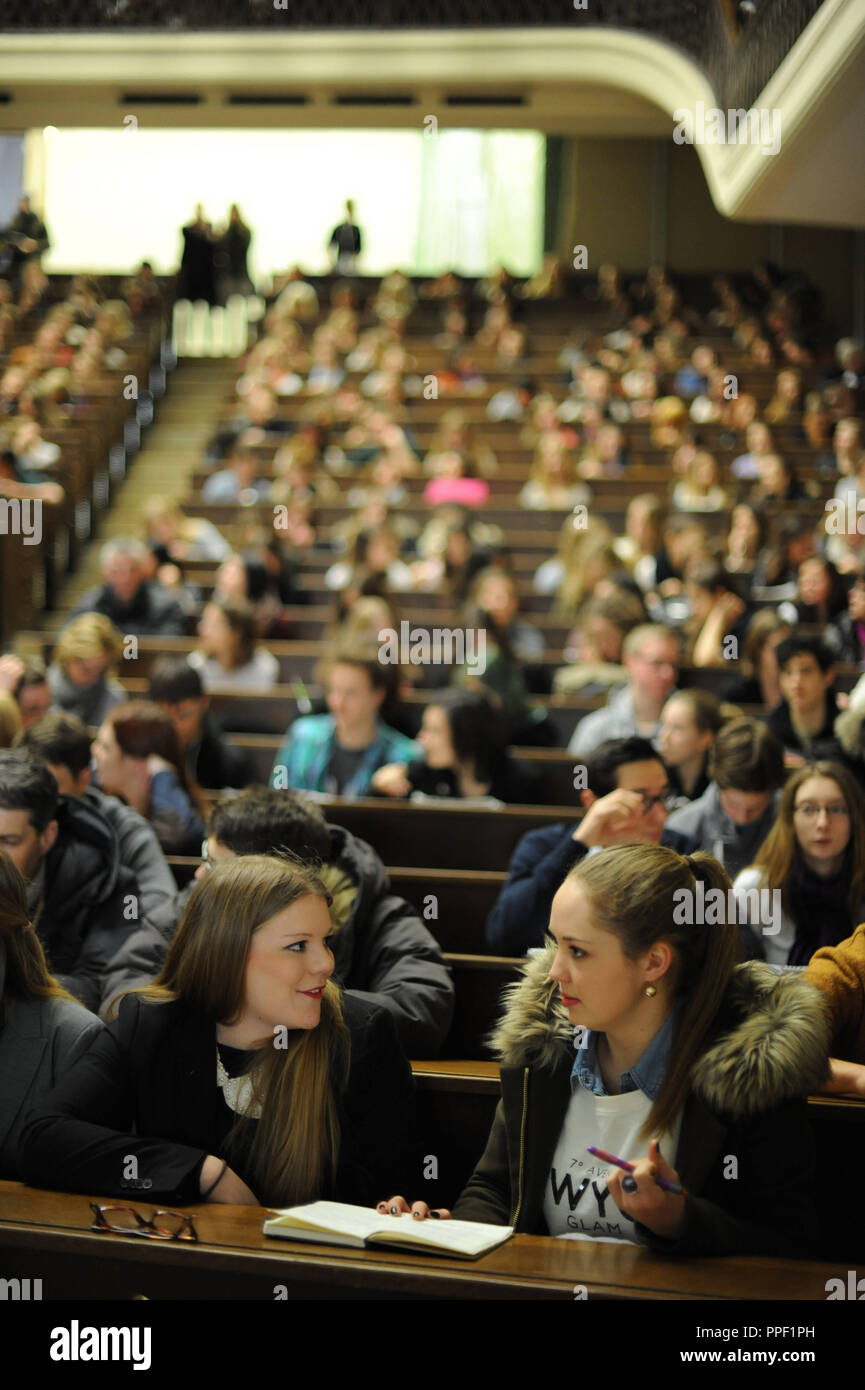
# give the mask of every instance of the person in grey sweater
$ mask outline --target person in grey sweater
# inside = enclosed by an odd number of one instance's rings
[[[622,650],[622,663],[628,674],[629,684],[612,692],[604,707],[585,716],[577,725],[569,745],[569,751],[578,755],[587,755],[608,739],[636,736],[652,738],[657,734],[662,708],[675,686],[681,657],[679,637],[671,628],[661,624],[641,624],[630,631],[624,639]]]
[[[767,726],[758,720],[744,716],[730,722],[719,731],[710,756],[709,769],[712,780],[702,796],[673,813],[667,820],[667,828],[693,837],[701,848],[721,862],[732,879],[754,860],[757,851],[775,823],[780,795],[785,776],[783,748]]]

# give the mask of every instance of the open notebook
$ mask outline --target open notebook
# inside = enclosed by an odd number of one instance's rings
[[[368,1208],[334,1202],[321,1201],[278,1211],[265,1221],[262,1229],[265,1235],[358,1248],[380,1246],[422,1250],[429,1253],[437,1252],[459,1258],[476,1259],[506,1241],[513,1233],[512,1227],[453,1220],[415,1220],[409,1213],[398,1217],[382,1215]]]

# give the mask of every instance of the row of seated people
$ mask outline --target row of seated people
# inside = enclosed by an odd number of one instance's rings
[[[506,743],[542,742],[531,725],[542,710],[531,709],[521,688],[509,702],[500,676],[520,675],[520,665],[511,652],[503,663],[480,659],[455,671],[457,686],[428,693],[420,739],[447,737],[440,751],[427,752],[427,764],[405,775],[378,773],[382,766],[410,761],[419,751],[409,740],[417,730],[391,727],[391,717],[400,722],[398,652],[385,663],[374,640],[383,611],[373,599],[365,601],[373,622],[360,639],[338,642],[321,665],[328,714],[308,714],[291,725],[277,766],[286,784],[310,791],[364,795],[370,790],[393,795],[432,790],[430,769],[451,770],[443,785],[448,795],[494,795],[507,802],[538,800],[504,755]],[[770,610],[757,614],[743,634],[751,677],[739,675],[734,661],[710,674],[718,695],[742,704],[764,705],[767,721],[784,746],[789,765],[806,755],[839,758],[861,775],[862,681],[850,693],[835,685],[836,660],[826,643],[803,628],[792,628]],[[621,638],[619,663],[575,663],[584,695],[610,691],[606,705],[581,719],[570,738],[570,750],[579,755],[604,738],[634,733],[657,736],[665,719],[684,717],[689,733],[683,748],[666,750],[672,770],[683,778],[682,795],[693,795],[704,769],[695,743],[721,715],[706,694],[698,722],[692,700],[673,705],[682,654],[679,632],[662,624],[642,623]],[[40,681],[44,697],[93,725],[124,723],[127,690],[108,674],[123,652],[124,640],[100,614],[83,614],[61,633],[49,675],[10,656],[0,660],[0,682],[33,703]],[[191,750],[189,772],[204,788],[240,784],[251,772],[240,757],[220,748],[213,727],[204,728],[206,689],[248,691],[244,680],[222,687],[211,679],[214,659],[202,647],[148,669],[150,696],[172,713],[182,745]],[[14,730],[15,707],[10,699],[10,729]],[[490,588],[500,580],[492,570]],[[473,634],[486,638],[486,627]]]
[[[152,274],[138,295],[135,280],[121,284],[115,276],[98,283],[84,276],[45,279],[34,299],[11,268],[7,278],[0,277],[0,499],[7,516],[0,566],[0,629],[5,637],[55,605],[63,576],[74,568],[99,506],[103,504],[139,437],[138,425],[152,418],[150,388],[159,393],[165,374],[156,365],[164,330],[164,304]]]
[[[865,835],[865,802],[860,784],[842,764],[823,758],[804,762],[787,776],[781,746],[766,725],[747,717],[735,717],[701,739],[706,756],[705,790],[690,803],[673,792],[668,768],[650,741],[637,735],[603,741],[578,769],[582,817],[577,823],[554,821],[529,831],[517,845],[499,896],[488,916],[487,943],[501,955],[514,957],[541,946],[553,895],[564,874],[582,858],[603,848],[634,841],[669,844],[681,850],[707,849],[731,876],[743,957],[764,959],[775,965],[803,966],[821,947],[834,947],[851,936],[865,913],[862,846]],[[152,768],[153,755],[126,755],[116,746],[107,753],[99,738],[92,745],[101,791],[92,786],[90,735],[76,717],[50,711],[18,736],[19,749],[44,760],[64,795],[85,795],[97,812],[109,809],[132,849],[119,861],[133,878],[143,867],[145,900],[132,957],[155,969],[160,950],[160,885],[165,888],[164,862],[157,840],[162,814],[158,797],[141,790],[157,783],[163,772]],[[52,912],[61,914],[64,927],[47,927],[60,939],[72,934],[72,951],[96,962],[81,969],[100,976],[115,937],[103,925],[90,936],[82,910],[80,882],[73,892],[63,873],[51,881]],[[27,775],[34,772],[23,752],[3,754],[11,781],[6,796],[26,798]],[[88,999],[108,1007],[111,990],[131,969],[123,952],[106,985],[87,978]],[[110,919],[123,885],[115,879],[117,853],[110,854],[101,877]],[[97,813],[78,835],[106,839]],[[15,805],[13,834],[27,822],[26,804]],[[258,792],[267,806],[280,805],[281,788]],[[663,740],[669,746],[682,736],[672,721]],[[297,793],[287,792],[285,807],[297,805]],[[34,859],[29,876],[38,883],[41,874]],[[244,793],[224,805],[245,807]],[[437,1051],[444,1033],[426,1039]],[[204,824],[198,821],[194,834],[205,837]],[[852,1072],[855,1085],[865,1091],[858,1072]],[[123,920],[138,921],[138,907]]]
[[[130,369],[129,353],[139,326],[163,309],[161,293],[151,269],[145,268],[120,287],[116,298],[108,298],[97,282],[85,276],[74,277],[62,297],[52,302],[48,299],[49,281],[43,305],[25,305],[25,289],[10,279],[0,279],[0,492],[6,495],[32,496],[56,503],[62,499],[65,472],[62,446],[50,437],[86,415],[89,406],[106,392],[107,373]]]
[[[334,987],[347,920],[340,869],[318,853],[332,854],[332,833],[320,819],[314,837],[305,806],[293,824],[303,843],[299,856],[255,852],[266,822],[286,821],[287,793],[248,792],[215,814],[198,884],[166,914],[164,961],[155,981],[123,997],[117,1017],[104,1028],[49,973],[25,885],[12,860],[28,857],[27,835],[0,856],[4,967],[0,1069],[14,1107],[3,1145],[4,1173],[37,1184],[122,1198],[142,1187],[157,1202],[202,1201],[278,1205],[329,1196],[400,1213],[408,1203],[387,1193],[416,1191],[429,1136],[414,1129],[411,1073],[390,1012],[373,993]],[[572,1238],[625,1240],[672,1254],[812,1254],[822,1247],[814,1203],[814,1143],[802,1100],[827,1078],[831,1009],[851,963],[850,952],[823,950],[804,974],[775,975],[763,962],[740,963],[735,921],[694,912],[695,903],[730,884],[722,865],[705,853],[686,854],[649,841],[609,846],[572,867],[552,897],[548,945],[532,958],[496,1031],[503,1095],[485,1153],[452,1210],[459,1217]],[[648,1139],[648,1155],[635,1159],[629,1182],[586,1148],[634,1156]],[[741,1166],[739,1182],[724,1181],[732,1152]],[[421,1218],[429,1207],[416,1199],[411,1209]]]
[[[764,403],[721,370],[717,333],[744,356],[742,371],[763,359],[750,348],[775,336],[782,356],[791,345],[791,304],[782,291],[767,297],[763,327],[744,300],[754,287],[717,283],[718,306],[706,321],[684,306],[668,276],[662,271],[641,285],[636,298],[607,294],[600,274],[597,298],[612,305],[611,320],[587,321],[574,306],[579,328],[557,357],[559,401],[536,380],[516,379],[487,399],[487,384],[475,374],[456,376],[468,399],[480,401],[482,425],[468,408],[446,408],[432,438],[423,433],[428,392],[414,368],[438,366],[427,339],[418,339],[416,357],[405,344],[416,299],[402,296],[401,335],[382,324],[368,333],[369,345],[358,350],[359,307],[345,287],[334,295],[330,315],[314,326],[274,306],[266,319],[264,339],[251,351],[237,383],[237,394],[207,452],[210,463],[231,459],[231,466],[204,481],[206,500],[332,498],[347,479],[371,463],[374,486],[366,492],[393,503],[405,500],[404,482],[422,471],[428,475],[429,500],[464,500],[482,506],[501,470],[490,439],[535,450],[533,466],[520,497],[521,505],[568,508],[586,497],[585,479],[621,476],[629,464],[623,427],[668,454],[681,494],[675,504],[716,511],[726,503],[699,430],[720,428],[725,450],[742,441],[730,474],[735,481],[760,477],[759,495],[787,500],[810,491],[797,484],[782,454],[795,441],[811,451],[822,476],[855,473],[861,453],[862,347],[850,339],[837,343],[834,362],[825,352],[800,351],[778,375],[773,397]],[[491,346],[501,337],[526,337],[513,318],[521,312],[510,285],[490,287]],[[311,383],[304,380],[310,360],[324,353],[332,365]],[[275,494],[263,472],[268,443],[278,486]],[[345,372],[374,368],[358,389],[348,383]],[[805,396],[804,368],[813,389]],[[716,342],[698,341],[701,330]]]
[[[838,661],[859,664],[862,659],[863,565],[843,576],[825,555],[816,554],[814,528],[803,516],[787,527],[785,582],[759,587],[734,566],[734,534],[756,534],[757,520],[746,508],[736,508],[731,529],[731,551],[720,562],[705,551],[698,524],[673,518],[647,588],[616,559],[605,553],[605,542],[595,532],[570,532],[585,539],[571,571],[560,575],[572,595],[568,614],[538,617],[515,578],[505,557],[467,546],[466,564],[474,571],[464,604],[438,616],[486,632],[486,682],[517,704],[529,693],[583,689],[624,679],[622,670],[595,671],[596,663],[620,668],[623,639],[631,629],[648,620],[673,621],[682,632],[688,665],[729,668],[741,642],[746,663],[759,664],[758,648],[764,632],[765,608],[773,608],[784,623],[803,622],[818,627]],[[280,664],[260,639],[263,632],[280,641],[301,630],[329,643],[356,635],[369,637],[385,626],[399,632],[403,618],[403,596],[390,590],[387,569],[368,571],[350,580],[329,623],[316,613],[283,621],[277,592],[266,583],[264,557],[230,554],[214,575],[214,590],[202,609],[200,590],[186,610],[161,583],[147,577],[148,554],[135,540],[117,540],[104,547],[104,584],[84,596],[75,612],[96,611],[111,619],[122,635],[184,636],[197,610],[201,653],[197,659],[210,689],[266,690],[280,683]],[[413,680],[441,681],[442,671],[413,672]],[[554,577],[560,563],[548,560],[541,568]],[[561,652],[549,649],[549,639],[565,643]],[[570,613],[577,619],[569,634]]]
[[[710,844],[666,824],[669,773],[644,735],[653,732],[673,690],[679,658],[668,653],[673,634],[664,627],[637,634],[625,656],[626,691],[643,728],[587,751],[580,823],[555,827],[556,845],[518,845],[502,901],[528,884],[538,900],[512,914],[532,929],[519,948],[539,947],[509,1003],[498,1034],[503,1100],[483,1156],[454,1213],[469,1219],[515,1223],[520,1230],[637,1241],[673,1253],[801,1252],[819,1243],[813,1208],[813,1139],[800,1100],[822,1084],[845,1088],[859,1078],[840,1055],[830,1071],[828,1055],[842,1052],[839,1009],[855,998],[857,935],[823,947],[810,928],[835,932],[855,926],[861,792],[844,768],[823,761],[796,772],[790,824],[797,827],[782,848],[806,869],[813,921],[722,918],[671,910],[682,898],[693,906],[719,887],[726,896],[734,859],[717,833]],[[231,816],[242,832],[254,819],[246,800],[280,812],[298,801],[277,776],[321,731],[351,730],[359,696],[367,735],[384,696],[373,672],[347,661],[331,663],[355,688],[332,685],[330,724],[294,730],[274,769],[275,788],[244,793],[218,806],[209,822],[208,861],[174,931],[156,985],[131,997],[56,1087],[23,1116],[18,1148],[22,1175],[31,1181],[125,1196],[124,1160],[131,1154],[156,1200],[280,1202],[334,1194],[344,1200],[376,1201],[387,1193],[417,1191],[420,1149],[412,1151],[410,1075],[393,1036],[393,1022],[347,990],[340,999],[351,1045],[347,1060],[339,997],[327,981],[339,973],[341,881],[305,877],[316,849],[312,830],[300,846],[304,866],[266,857],[288,841],[232,841]],[[710,788],[736,825],[758,824],[784,778],[784,752],[760,722],[734,721],[715,731]],[[125,932],[126,985],[152,946],[159,922],[138,922]],[[744,942],[767,956],[777,936],[790,964],[805,964],[817,945],[805,976],[775,974],[767,961],[740,962]],[[628,1180],[586,1157],[587,1143],[636,1157]],[[341,753],[363,752],[369,742],[324,750],[324,769],[344,787],[353,774]],[[43,740],[64,734],[35,722],[25,734],[32,757]],[[50,826],[18,825],[21,841],[31,849]],[[79,728],[78,778],[90,759],[87,729]],[[731,1152],[741,1162],[742,1181],[729,1183],[723,1170]],[[687,782],[710,745],[690,749]],[[15,927],[32,949],[26,904]],[[794,712],[794,728],[812,742],[811,723]],[[646,659],[647,642],[667,644],[667,654]],[[63,770],[45,741],[40,754],[56,772]],[[436,729],[428,728],[425,750],[435,758]],[[675,746],[675,721],[668,718],[666,740]],[[404,769],[384,763],[391,784]],[[50,924],[40,912],[36,925],[45,938]]]

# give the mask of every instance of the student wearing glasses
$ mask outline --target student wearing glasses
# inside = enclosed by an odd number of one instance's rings
[[[579,754],[589,753],[603,741],[634,735],[654,739],[658,732],[662,710],[676,683],[681,656],[680,638],[672,629],[662,624],[648,623],[633,628],[625,637],[622,647],[622,662],[629,676],[628,684],[614,691],[610,696],[606,706],[585,716],[577,725],[569,745],[569,751]]]
[[[649,740],[640,737],[609,739],[596,748],[586,763],[575,768],[575,786],[585,813],[580,821],[548,826],[528,832],[519,842],[510,863],[506,883],[486,922],[486,940],[501,955],[521,955],[529,948],[543,946],[553,897],[568,872],[577,862],[607,846],[639,842],[664,843],[688,853],[697,843],[689,834],[670,834],[664,825],[673,799],[666,769]]]
[[[123,998],[118,1014],[79,1061],[32,1112],[21,1136],[20,1163],[23,1180],[41,1186],[126,1200],[145,1184],[148,1201],[171,1204],[202,1201],[280,1206],[324,1198],[356,1203],[372,1202],[391,1185],[394,1170],[412,1177],[413,1082],[391,1018],[384,1009],[341,992],[331,979],[334,967],[328,893],[319,879],[297,861],[253,855],[218,864],[196,884],[156,982]]]
[[[784,787],[775,824],[751,864],[738,875],[733,884],[747,952],[775,964],[805,966],[818,948],[833,945],[850,936],[856,926],[865,919],[865,797],[850,773],[842,766],[826,760],[806,764],[792,774]]]

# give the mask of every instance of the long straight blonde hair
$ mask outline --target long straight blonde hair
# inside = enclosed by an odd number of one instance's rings
[[[257,1122],[241,1115],[228,1136],[224,1157],[229,1157],[254,1124],[250,1161],[256,1193],[266,1205],[290,1205],[317,1199],[335,1175],[339,1152],[338,1094],[348,1078],[349,1036],[342,1015],[340,991],[330,980],[322,996],[321,1019],[317,1027],[289,1032],[287,1048],[268,1044],[259,1048],[249,1074],[254,1102],[262,1108]],[[320,879],[300,861],[289,856],[249,855],[219,863],[194,887],[157,980],[137,993],[154,1002],[180,1001],[216,1025],[233,1023],[239,1016],[244,1003],[246,966],[253,934],[270,919],[306,895],[331,900]]]

